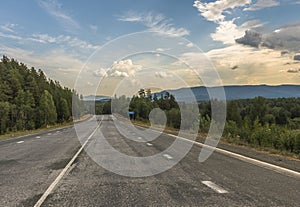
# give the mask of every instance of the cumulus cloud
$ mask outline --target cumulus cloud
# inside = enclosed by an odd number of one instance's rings
[[[252,11],[259,10],[270,7],[279,6],[280,4],[280,2],[276,0],[257,0],[257,2],[249,7],[244,9],[244,11]]]
[[[241,25],[238,26],[235,22],[239,17],[228,20],[225,16],[231,13],[231,10],[240,7],[244,7],[250,4],[252,0],[219,0],[212,2],[207,3],[196,0],[194,3],[194,7],[196,7],[202,16],[208,21],[214,22],[218,25],[214,33],[211,34],[212,39],[215,41],[219,41],[226,45],[230,45],[235,44],[235,39],[242,37],[245,31],[250,29],[257,28],[261,27],[263,24],[258,20],[253,20],[245,22]]]
[[[114,72],[109,75],[112,77],[129,77],[128,73],[127,72],[123,72],[116,70]]]
[[[240,28],[234,23],[235,19],[228,21],[223,21],[219,22],[219,26],[216,29],[215,33],[211,34],[212,39],[216,41],[219,41],[225,44],[233,44],[235,43],[235,39],[242,36],[244,31],[245,30]]]
[[[140,23],[149,28],[149,31],[153,31],[175,37],[180,37],[184,36],[189,35],[190,32],[186,29],[182,27],[178,28],[177,28],[171,23],[172,19],[165,18],[164,15],[160,14],[154,14],[150,12],[148,13],[138,13],[130,12],[118,19],[119,21],[130,22],[136,22]]]
[[[126,77],[135,76],[135,73],[140,70],[142,69],[142,67],[141,65],[137,65],[133,64],[132,60],[130,59],[125,59],[127,60],[116,61],[107,73],[108,73],[108,76],[113,77]]]
[[[233,9],[237,7],[241,7],[251,3],[251,0],[218,0],[214,2],[205,3],[198,0],[195,0],[193,6],[197,8],[200,13],[206,20],[216,22],[220,21],[224,21],[225,17],[224,13],[230,9]]]

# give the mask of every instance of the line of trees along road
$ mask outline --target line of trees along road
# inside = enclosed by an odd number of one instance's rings
[[[33,67],[29,69],[26,65],[8,57],[3,56],[0,62],[0,134],[4,134],[8,132],[15,131],[30,130],[35,129],[49,125],[71,121],[72,107],[72,97],[74,94],[77,107],[82,107],[83,104],[76,92],[60,85],[59,82],[48,79],[46,77],[42,70],[37,70]]]
[[[243,144],[266,149],[274,149],[280,151],[287,151],[291,153],[296,154],[300,157],[300,98],[289,98],[267,99],[261,97],[257,97],[253,99],[227,101],[227,118],[223,136],[228,142],[239,144]],[[173,95],[168,93],[159,96],[152,94],[150,90],[141,89],[136,96],[131,99],[124,96],[114,98],[112,102],[101,103],[96,104],[96,114],[107,114],[111,113],[111,103],[119,110],[118,113],[127,115],[126,106],[130,101],[129,110],[135,112],[135,118],[142,121],[148,121],[150,111],[155,108],[159,108],[165,111],[167,119],[167,125],[179,130],[181,123],[181,114],[180,109]],[[199,112],[200,128],[201,132],[208,132],[211,121],[211,102],[198,102]],[[187,104],[182,110],[189,106]]]
[[[227,124],[226,122],[224,137],[231,142],[244,144],[245,143],[255,147],[256,146],[262,148],[275,149],[281,151],[286,151],[297,154],[300,159],[300,98],[289,98],[267,99],[261,97],[257,97],[253,99],[229,101],[228,105],[227,114]]]

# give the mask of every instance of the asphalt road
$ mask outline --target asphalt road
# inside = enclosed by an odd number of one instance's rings
[[[153,176],[138,178],[126,177],[111,172],[98,165],[86,152],[82,151],[54,189],[50,191],[42,206],[170,206],[300,206],[300,178],[289,174],[282,173],[240,160],[219,152],[214,152],[208,160],[202,163],[198,163],[198,157],[202,146],[194,145],[189,153],[176,165],[165,172]],[[75,129],[70,127],[65,129],[19,139],[4,142],[0,142],[0,206],[34,206],[50,185],[57,177],[81,146],[76,136]],[[103,119],[100,127],[92,137],[93,130],[91,126],[92,120],[81,123],[83,129],[80,133],[83,142],[90,137],[85,149],[95,147],[101,131],[104,134],[110,144],[122,153],[138,157],[154,155],[169,147],[174,141],[173,137],[166,135],[162,135],[156,140],[149,142],[137,142],[124,138],[116,129],[110,117],[98,117]],[[176,153],[163,154],[165,159],[171,161],[176,157]],[[104,155],[107,163],[113,163],[115,158]]]
[[[80,144],[78,140],[73,126],[70,126],[28,136],[20,137],[16,139],[12,138],[12,139],[0,141],[0,207],[21,206],[33,206],[35,203],[57,176],[80,147]],[[86,121],[80,124],[89,125],[90,121]],[[86,135],[91,134],[87,130]]]

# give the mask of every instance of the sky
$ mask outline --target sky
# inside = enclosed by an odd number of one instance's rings
[[[5,55],[23,62],[28,66],[43,70],[49,78],[60,81],[62,85],[73,88],[86,95],[93,93],[108,95],[114,94],[115,88],[138,87],[150,85],[154,88],[174,88],[201,85],[249,85],[266,84],[270,85],[291,84],[300,84],[300,1],[296,0],[155,0],[148,1],[134,0],[92,0],[88,1],[70,0],[31,0],[25,1],[11,0],[2,2],[0,9],[0,55]],[[197,72],[190,68],[197,65],[200,60],[206,59]],[[219,80],[211,81],[213,75],[215,79],[217,74],[208,70],[216,70]],[[210,67],[206,61],[212,62]]]

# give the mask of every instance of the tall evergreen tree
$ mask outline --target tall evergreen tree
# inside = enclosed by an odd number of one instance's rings
[[[52,95],[46,89],[41,97],[39,104],[39,109],[40,125],[43,126],[56,123],[57,119],[56,107],[55,106]]]

